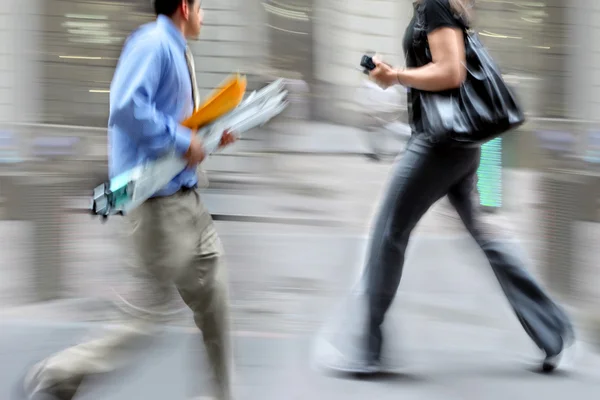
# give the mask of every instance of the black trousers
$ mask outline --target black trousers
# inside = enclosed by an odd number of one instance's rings
[[[467,229],[485,254],[514,312],[527,333],[540,349],[548,355],[556,355],[563,349],[563,339],[572,334],[572,326],[566,314],[545,292],[525,269],[524,262],[510,243],[496,239],[491,230],[486,228],[479,218],[476,192],[477,172],[481,154],[479,148],[454,148],[434,146],[425,139],[416,137],[409,143],[406,153],[396,162],[373,229],[363,276],[363,283],[367,300],[367,321],[366,348],[369,361],[379,361],[382,345],[382,334],[381,325],[398,289],[402,275],[405,253],[411,232],[426,211],[440,198],[447,195]]]

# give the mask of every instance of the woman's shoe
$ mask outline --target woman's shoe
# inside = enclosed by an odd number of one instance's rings
[[[575,354],[576,350],[576,342],[573,336],[568,337],[570,338],[565,338],[563,347],[558,354],[552,355],[547,354],[542,363],[542,371],[546,373],[550,373],[554,371],[559,367],[569,369],[574,361]]]

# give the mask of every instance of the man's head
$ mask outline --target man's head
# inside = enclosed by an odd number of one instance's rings
[[[172,19],[175,24],[182,32],[187,39],[194,39],[199,36],[203,18],[203,12],[201,8],[201,0],[154,0],[154,8],[156,15],[164,15]]]

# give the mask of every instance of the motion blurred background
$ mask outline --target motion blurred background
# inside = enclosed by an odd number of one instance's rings
[[[232,72],[246,73],[250,89],[256,89],[278,76],[288,79],[292,103],[284,115],[206,162],[211,185],[203,194],[224,242],[229,270],[241,396],[245,399],[357,399],[375,395],[380,398],[465,399],[476,386],[478,399],[563,398],[568,395],[587,400],[598,389],[600,372],[596,350],[600,344],[600,268],[598,264],[600,177],[599,87],[600,3],[594,0],[503,1],[476,0],[476,27],[530,116],[526,125],[487,145],[483,152],[479,190],[486,217],[503,233],[522,242],[531,259],[531,270],[572,313],[586,348],[577,374],[552,380],[523,372],[513,358],[536,355],[501,295],[482,255],[466,235],[454,211],[442,200],[423,218],[411,242],[404,281],[393,310],[392,325],[399,347],[395,352],[410,372],[379,384],[326,379],[310,370],[311,340],[359,275],[371,216],[392,162],[381,154],[401,153],[402,144],[388,138],[405,126],[406,114],[400,102],[375,129],[365,122],[369,116],[359,90],[365,77],[357,69],[361,54],[375,50],[392,64],[403,65],[401,38],[413,11],[411,0],[203,0],[205,19],[200,41],[191,44],[201,93],[206,95]],[[105,224],[84,214],[91,189],[106,179],[109,86],[123,42],[131,30],[153,19],[150,0],[1,0],[0,5],[0,259],[0,393],[4,393],[22,368],[33,360],[79,339],[80,334],[99,322],[113,322],[118,314],[109,306],[113,286],[129,284],[119,260],[124,250],[114,240],[118,217]],[[208,388],[182,361],[189,355],[185,339],[194,331],[191,317],[183,305],[163,345],[133,375],[116,381],[90,398],[179,398]]]

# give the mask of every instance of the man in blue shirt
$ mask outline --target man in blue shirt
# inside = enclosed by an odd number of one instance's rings
[[[192,57],[185,40],[199,36],[202,19],[201,0],[154,0],[157,21],[142,26],[130,35],[123,48],[111,86],[109,128],[109,175],[115,176],[147,160],[153,160],[173,150],[188,161],[189,166],[165,187],[126,217],[129,261],[134,277],[133,290],[116,295],[117,304],[127,317],[122,329],[106,337],[79,345],[58,353],[35,365],[28,373],[23,383],[28,398],[72,399],[84,378],[113,371],[129,361],[143,339],[151,337],[154,328],[177,310],[176,291],[193,311],[195,323],[201,331],[209,360],[214,374],[216,399],[231,400],[231,363],[227,293],[224,267],[220,261],[222,252],[220,242],[210,215],[203,206],[198,190],[198,165],[206,158],[202,143],[193,132],[178,123],[191,114],[199,102]],[[221,146],[234,142],[235,137],[226,131]]]

